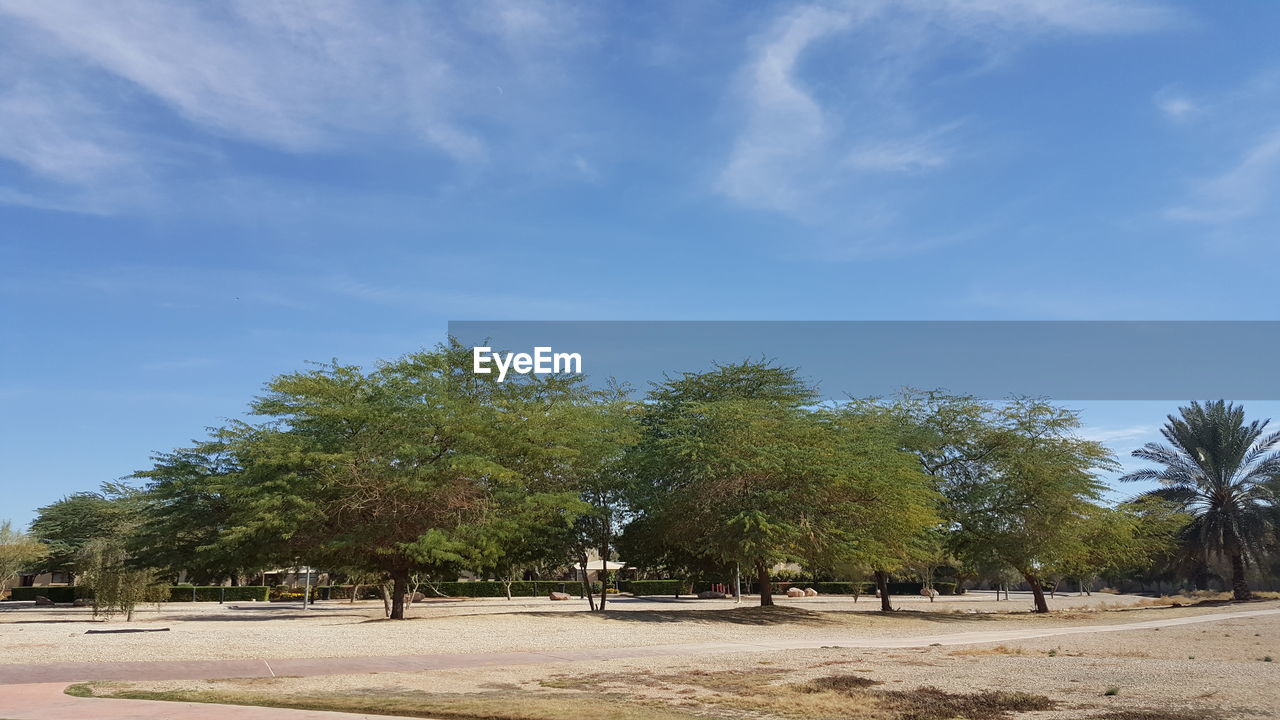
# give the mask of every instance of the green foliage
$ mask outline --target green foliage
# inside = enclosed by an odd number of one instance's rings
[[[506,597],[506,583],[495,581],[462,581],[460,582],[433,582],[420,587],[419,591],[429,596],[434,592],[446,597]],[[535,597],[546,596],[553,592],[562,591],[583,598],[583,591],[580,583],[564,581],[512,581],[511,592],[514,597]]]
[[[267,601],[269,587],[262,586],[156,586],[160,589],[149,590],[144,595],[142,601],[149,602],[192,602],[194,597],[194,602],[218,602],[221,597],[225,602]],[[12,600],[34,600],[36,596],[44,596],[57,603],[70,603],[77,599],[93,599],[95,595],[94,589],[86,585],[76,586],[40,586],[13,588]]]
[[[139,523],[130,536],[130,548],[138,563],[176,576],[181,573],[196,582],[216,582],[228,577],[254,575],[266,566],[262,549],[249,544],[228,541],[227,537],[236,524],[240,474],[244,468],[228,433],[216,432],[213,437],[191,448],[155,455],[152,469],[136,472],[133,477],[147,481],[146,492],[139,497]]]
[[[30,569],[36,572],[66,571],[78,573],[82,550],[93,540],[119,538],[136,522],[136,493],[125,486],[113,483],[104,483],[100,491],[76,493],[38,509],[36,518],[31,525],[31,535],[47,546],[47,554]]]
[[[1154,463],[1157,467],[1138,470],[1121,477],[1122,481],[1156,481],[1163,486],[1140,497],[1171,503],[1191,518],[1179,535],[1187,552],[1205,559],[1215,555],[1230,561],[1234,596],[1239,600],[1251,597],[1244,568],[1261,557],[1277,531],[1277,512],[1280,507],[1280,433],[1264,434],[1268,421],[1245,422],[1244,408],[1221,400],[1205,403],[1194,402],[1168,417],[1162,432],[1167,444],[1150,443],[1132,453],[1134,457]]]
[[[815,393],[790,370],[761,363],[742,363],[670,380],[652,391],[641,422],[644,432],[632,461],[647,490],[638,506],[656,536],[688,555],[706,558],[723,565],[737,563],[763,578],[775,563],[796,560],[815,566],[878,558],[933,521],[929,491],[913,459],[894,446],[895,437],[875,419],[811,408]]]
[[[128,553],[118,541],[103,539],[96,539],[86,543],[76,561],[81,573],[81,584],[92,592],[94,617],[104,616],[108,619],[117,614],[124,614],[127,620],[131,620],[136,606],[144,602],[162,602],[168,600],[168,590],[156,583],[153,571],[146,569],[135,569],[128,566]]]
[[[906,393],[895,406],[902,423],[905,444],[916,452],[943,499],[940,509],[947,528],[947,546],[964,564],[986,573],[998,573],[1000,565],[1012,569],[1032,586],[1038,612],[1048,611],[1040,585],[1049,569],[1085,555],[1091,519],[1102,513],[1100,473],[1118,467],[1109,451],[1102,444],[1078,437],[1079,414],[1038,399],[1020,398],[998,405],[963,396],[950,396],[939,393]]]
[[[693,584],[685,580],[633,580],[620,582],[619,589],[623,592],[630,593],[635,596],[665,596],[688,595],[694,592]]]
[[[92,592],[89,588],[82,586],[28,586],[11,588],[10,600],[17,601],[34,601],[37,596],[43,596],[56,603],[71,603],[78,599],[92,599]]]
[[[169,586],[166,591],[166,600],[170,602],[216,602],[267,601],[270,588],[266,586]]]
[[[0,589],[13,581],[18,575],[39,563],[47,553],[47,547],[27,534],[14,529],[8,520],[0,522]]]

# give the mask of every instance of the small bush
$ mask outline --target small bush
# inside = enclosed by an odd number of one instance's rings
[[[88,588],[81,586],[29,586],[11,588],[10,600],[19,601],[34,601],[37,596],[43,596],[56,603],[71,603],[78,599],[92,599],[92,593]]]
[[[460,582],[438,582],[421,585],[418,591],[429,597],[435,592],[449,597],[506,597],[505,583],[499,581],[464,581]],[[573,581],[516,581],[511,584],[511,593],[513,597],[538,597],[548,595],[552,592],[563,591],[582,598],[582,583]]]
[[[693,594],[693,588],[691,583],[685,580],[633,580],[621,582],[621,591],[630,593],[634,596],[681,595]]]
[[[1103,696],[1116,696],[1120,693],[1120,688],[1116,686],[1113,686],[1106,689]]]
[[[171,602],[220,602],[267,601],[270,587],[264,586],[174,586],[169,588],[167,600]]]

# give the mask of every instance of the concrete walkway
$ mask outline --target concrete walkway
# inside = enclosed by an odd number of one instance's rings
[[[1280,608],[1206,614],[1122,624],[1040,628],[1022,628],[902,637],[874,638],[837,637],[745,643],[728,642],[589,649],[570,649],[529,652],[297,659],[130,662],[109,664],[71,663],[39,665],[0,665],[0,718],[7,720],[209,720],[346,720],[375,717],[351,714],[161,702],[68,697],[62,691],[68,683],[93,680],[169,680],[409,672],[476,667],[523,665],[664,656],[695,656],[742,652],[780,651],[826,647],[861,648],[902,648],[990,643],[1068,635],[1150,629],[1279,614]]]

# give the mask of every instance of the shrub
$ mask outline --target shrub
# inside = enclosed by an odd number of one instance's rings
[[[506,597],[505,583],[498,581],[462,581],[460,582],[438,582],[422,585],[418,591],[429,597],[433,590],[448,597]],[[582,583],[575,581],[516,581],[511,584],[511,593],[513,597],[533,597],[544,596],[556,591],[564,591],[582,598]]]
[[[318,586],[313,588],[315,599],[326,600],[350,600],[354,587],[349,585],[341,585],[337,586]],[[359,595],[357,599],[366,600],[381,599],[381,593],[380,586],[376,584],[365,584],[360,586]]]
[[[693,594],[693,584],[686,580],[633,580],[620,583],[622,592],[630,592],[633,596],[682,595]]]
[[[268,599],[268,586],[173,586],[169,588],[168,601],[173,602],[211,602],[264,601]]]
[[[38,596],[43,596],[56,603],[71,603],[80,598],[92,599],[92,593],[89,589],[82,586],[29,586],[11,588],[10,600],[19,601],[33,601]]]

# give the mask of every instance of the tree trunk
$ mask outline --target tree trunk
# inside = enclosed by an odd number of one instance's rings
[[[409,574],[407,570],[398,570],[392,574],[393,585],[392,590],[392,599],[390,619],[397,620],[404,620],[405,600],[408,589]]]
[[[874,572],[875,582],[880,595],[881,609],[884,612],[893,612],[888,587],[887,573],[883,571],[878,570]]]
[[[760,607],[769,607],[774,605],[768,565],[767,567],[763,561],[757,561],[755,565],[759,587],[760,601]]]
[[[588,601],[590,611],[594,612],[596,608],[594,597],[588,575],[588,559],[585,549],[580,554],[580,568],[582,575],[581,580],[584,594]]]
[[[503,580],[506,598],[509,601],[513,600],[512,593],[511,589],[513,581],[513,577],[507,575]]]
[[[1239,601],[1250,600],[1252,596],[1247,583],[1245,564],[1241,553],[1234,553],[1231,557],[1233,599]]]
[[[1029,573],[1024,573],[1024,577],[1031,588],[1034,598],[1035,608],[1034,612],[1039,613],[1048,613],[1049,611],[1042,584],[1038,577]]]
[[[601,586],[601,592],[598,609],[603,612],[605,610],[608,591],[608,586],[609,572],[607,566],[610,554],[611,536],[610,532],[611,526],[610,518],[607,516],[601,520],[602,524],[602,541],[601,545],[598,549],[601,559],[601,564],[602,568],[599,575]]]
[[[392,594],[391,585],[384,580],[380,586],[380,591],[384,604],[384,617],[390,618],[391,614],[392,602],[391,598]]]

